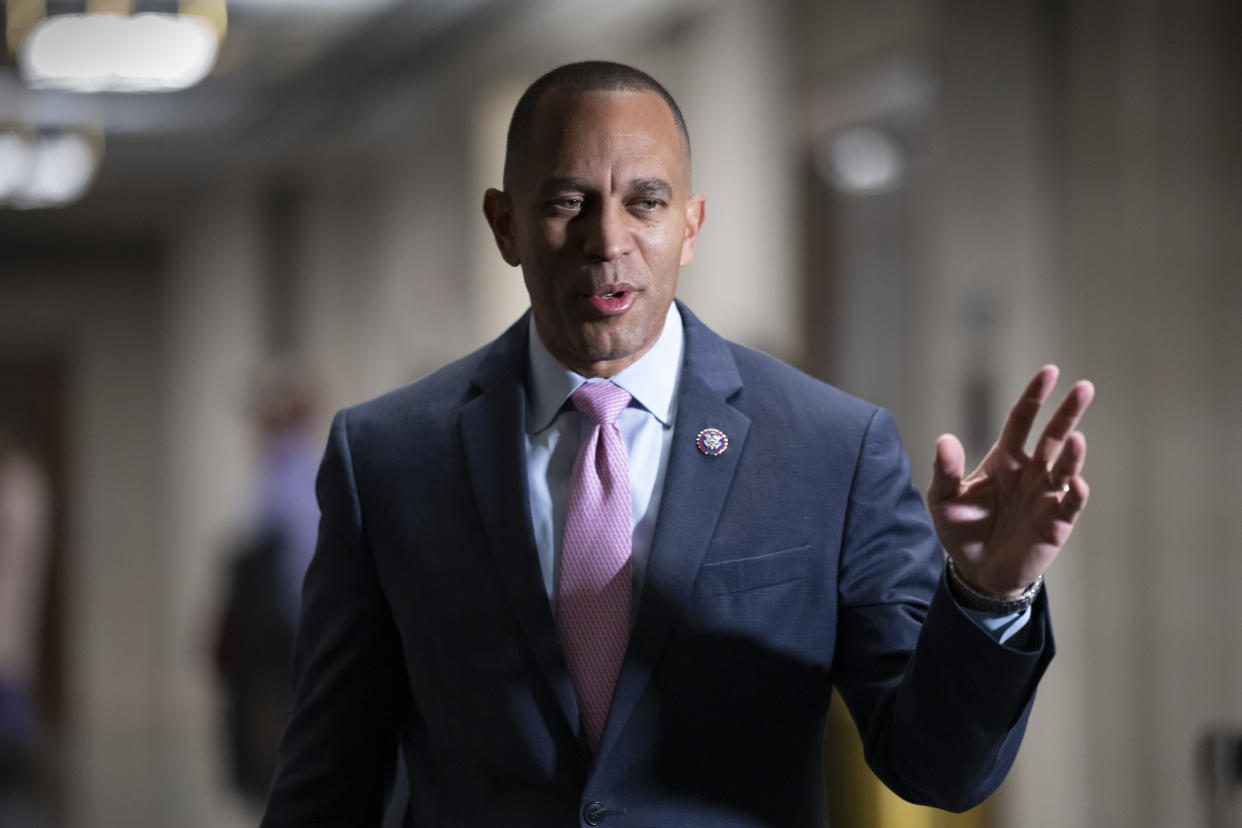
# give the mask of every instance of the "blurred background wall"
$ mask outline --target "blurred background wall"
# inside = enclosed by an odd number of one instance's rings
[[[256,367],[277,357],[298,361],[318,377],[318,436],[333,410],[412,380],[491,339],[526,307],[520,276],[497,257],[479,210],[484,188],[498,184],[508,113],[524,85],[559,62],[598,57],[634,63],[660,78],[685,109],[708,218],[695,263],[684,271],[679,295],[721,333],[779,356],[895,411],[921,487],[927,484],[934,436],[952,429],[980,457],[1027,377],[1046,361],[1096,381],[1098,397],[1086,421],[1092,505],[1048,580],[1059,646],[1014,773],[974,825],[1186,828],[1209,817],[1196,772],[1196,747],[1209,726],[1242,726],[1242,428],[1242,288],[1239,277],[1242,170],[1242,6],[1231,0],[778,0],[317,1],[232,0],[216,70],[192,90],[159,94],[36,92],[23,87],[13,57],[0,67],[0,127],[27,133],[84,128],[103,157],[90,190],[70,207],[0,210],[0,422],[49,473],[52,517],[37,647],[51,806],[41,824],[83,826],[230,826],[254,820],[226,783],[213,649],[228,560],[251,509],[262,450],[248,413]],[[845,786],[860,824],[930,826],[939,817],[884,811],[861,784]]]

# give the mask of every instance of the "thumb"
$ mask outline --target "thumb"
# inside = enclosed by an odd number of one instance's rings
[[[965,452],[958,438],[951,434],[943,434],[936,440],[933,465],[933,479],[928,491],[928,504],[931,506],[957,494],[965,469]]]

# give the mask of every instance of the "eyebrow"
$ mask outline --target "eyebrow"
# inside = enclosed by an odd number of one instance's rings
[[[591,192],[594,188],[584,180],[571,177],[559,177],[546,180],[539,188],[537,197],[541,200],[548,199],[565,192]],[[674,190],[667,181],[659,178],[643,178],[630,180],[625,188],[627,192],[647,196],[654,196],[671,199]]]
[[[588,189],[584,181],[569,177],[559,177],[545,180],[538,189],[538,196],[540,200],[546,199],[562,193],[573,191],[584,191]]]
[[[665,180],[657,178],[652,178],[648,179],[638,179],[634,180],[629,183],[629,191],[648,196],[657,196],[666,199],[671,199],[673,192],[671,185]]]

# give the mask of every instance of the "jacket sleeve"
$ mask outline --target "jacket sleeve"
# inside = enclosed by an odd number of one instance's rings
[[[1041,592],[1026,628],[1003,646],[958,607],[944,585],[943,553],[918,493],[911,486],[908,463],[891,417],[881,409],[874,414],[864,436],[847,511],[840,568],[838,652],[834,665],[835,682],[858,726],[869,766],[895,793],[910,801],[954,811],[966,810],[982,801],[1000,784],[1016,756],[1038,682],[1054,652],[1045,596]]]
[[[291,719],[284,736],[262,826],[360,826],[381,824],[386,789],[394,772],[399,732],[406,715],[402,657],[398,633],[381,587],[363,523],[350,449],[346,411],[337,414],[315,487],[321,510],[317,549],[304,581],[301,617],[293,655],[294,686]]]

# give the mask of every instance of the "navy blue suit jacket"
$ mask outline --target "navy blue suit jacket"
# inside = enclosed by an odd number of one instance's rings
[[[494,343],[412,385],[337,415],[317,486],[323,512],[318,550],[307,576],[295,662],[295,704],[264,821],[264,826],[358,826],[378,824],[398,745],[405,755],[410,791],[409,824],[420,826],[632,826],[824,826],[821,738],[832,685],[839,689],[859,726],[870,766],[906,799],[952,809],[968,808],[994,790],[1014,759],[1036,684],[1054,649],[1042,596],[1018,647],[998,645],[955,605],[942,580],[942,556],[889,415],[764,355],[722,340],[679,304],[685,323],[685,350],[671,455],[641,600],[598,754],[587,747],[531,533],[523,452],[527,321],[525,317]],[[710,426],[729,436],[728,450],[713,458],[696,449],[695,434]]]

